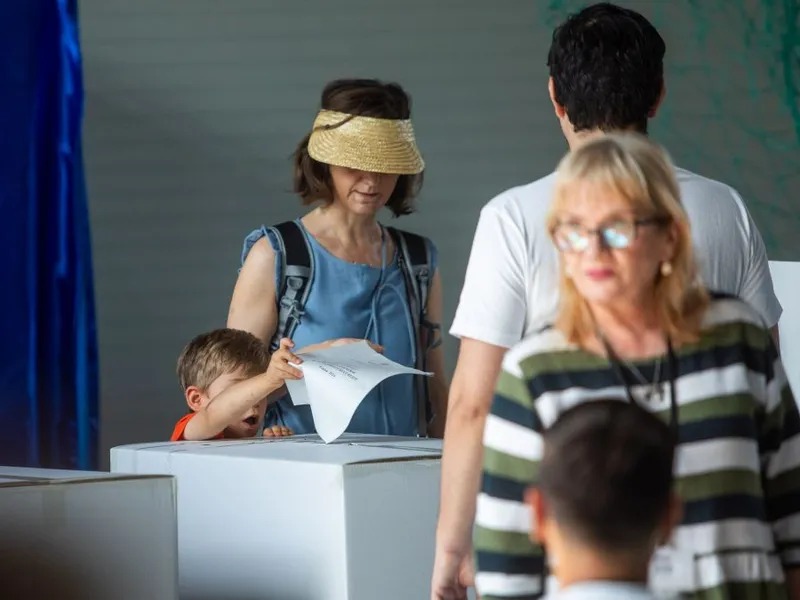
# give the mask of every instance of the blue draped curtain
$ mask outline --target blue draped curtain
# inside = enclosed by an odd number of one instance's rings
[[[0,5],[0,211],[0,252],[0,292],[3,326],[0,342],[0,464],[89,469],[97,467],[98,423],[98,368],[89,224],[81,149],[83,90],[76,0],[1,0]]]

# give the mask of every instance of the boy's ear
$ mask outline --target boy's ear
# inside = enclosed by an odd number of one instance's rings
[[[669,543],[671,539],[673,530],[681,523],[683,516],[683,504],[682,500],[676,493],[671,494],[667,512],[662,527],[662,533],[660,543],[664,545]]]
[[[532,529],[530,533],[530,538],[534,541],[544,544],[546,535],[546,531],[547,511],[543,496],[535,487],[530,487],[526,490],[525,497],[525,501],[532,513]]]
[[[203,392],[196,386],[188,386],[185,391],[185,396],[187,404],[192,411],[199,411],[202,407],[204,396]]]

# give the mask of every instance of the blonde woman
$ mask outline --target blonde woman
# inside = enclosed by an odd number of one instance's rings
[[[560,253],[560,307],[555,323],[517,345],[507,353],[484,434],[485,450],[482,485],[477,501],[475,544],[478,574],[475,585],[483,598],[535,598],[545,591],[547,561],[541,548],[529,544],[530,516],[523,503],[524,489],[534,480],[541,455],[541,433],[565,410],[579,403],[615,395],[665,417],[678,441],[675,469],[677,489],[684,501],[684,516],[670,543],[657,549],[660,569],[651,573],[650,587],[660,597],[775,599],[800,596],[800,417],[769,330],[752,308],[735,298],[708,293],[698,282],[688,223],[669,157],[657,146],[639,134],[606,135],[575,150],[561,161],[547,229]],[[586,489],[601,509],[604,499],[600,490]],[[653,548],[632,548],[628,551],[646,556]],[[580,464],[567,476],[580,479]],[[548,559],[577,560],[568,555]]]

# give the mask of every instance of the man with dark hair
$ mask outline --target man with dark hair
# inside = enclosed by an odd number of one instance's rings
[[[575,134],[632,129],[646,134],[649,119],[654,116],[664,96],[663,61],[666,50],[665,42],[652,24],[636,12],[605,3],[593,5],[570,17],[554,31],[547,62],[550,71],[549,92],[564,133],[570,145],[574,146]]]
[[[544,451],[536,487],[530,487],[525,500],[533,512],[535,527],[531,537],[546,547],[552,568],[561,589],[555,596],[559,599],[631,600],[652,598],[646,587],[652,558],[658,547],[668,543],[671,533],[681,516],[681,503],[672,492],[675,446],[672,431],[663,420],[635,405],[620,400],[599,400],[581,404],[563,413],[543,435]]]
[[[513,520],[496,515],[498,491],[481,487],[482,436],[505,350],[550,323],[558,303],[558,255],[544,227],[555,179],[554,173],[534,182],[502,192],[482,209],[451,334],[460,338],[459,357],[450,389],[442,468],[442,488],[432,588],[432,599],[465,598],[465,585],[472,585],[471,544],[474,518],[478,562],[477,589],[486,598],[536,598],[541,592],[539,579],[531,574],[536,558],[524,544],[530,521],[530,511],[517,511]],[[639,13],[606,3],[592,5],[569,17],[554,33],[548,57],[550,72],[548,87],[554,111],[571,149],[612,130],[646,130],[649,119],[655,117],[665,94],[663,71],[665,43],[654,27]],[[782,309],[774,293],[764,242],[736,189],[683,169],[676,169],[683,203],[687,211],[704,284],[715,291],[738,296],[751,305],[775,334]],[[493,461],[503,449],[486,447],[486,461]],[[476,496],[487,499],[476,513]]]

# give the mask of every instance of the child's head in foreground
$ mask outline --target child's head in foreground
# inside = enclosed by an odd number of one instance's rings
[[[534,513],[535,531],[531,534],[546,547],[557,579],[562,586],[581,579],[631,580],[646,581],[650,559],[656,547],[667,542],[681,515],[681,505],[673,493],[674,437],[669,427],[662,419],[628,402],[614,399],[585,402],[567,411],[543,434],[544,450],[536,488],[528,491],[527,500]]]
[[[245,331],[225,328],[212,331],[197,336],[184,348],[178,360],[177,374],[189,408],[195,412],[206,406],[220,393],[235,383],[253,377],[266,371],[270,358],[267,346],[259,339]],[[228,427],[224,432],[225,438],[241,438],[255,436],[263,420],[267,402],[265,398],[257,405],[247,411],[238,422]]]

